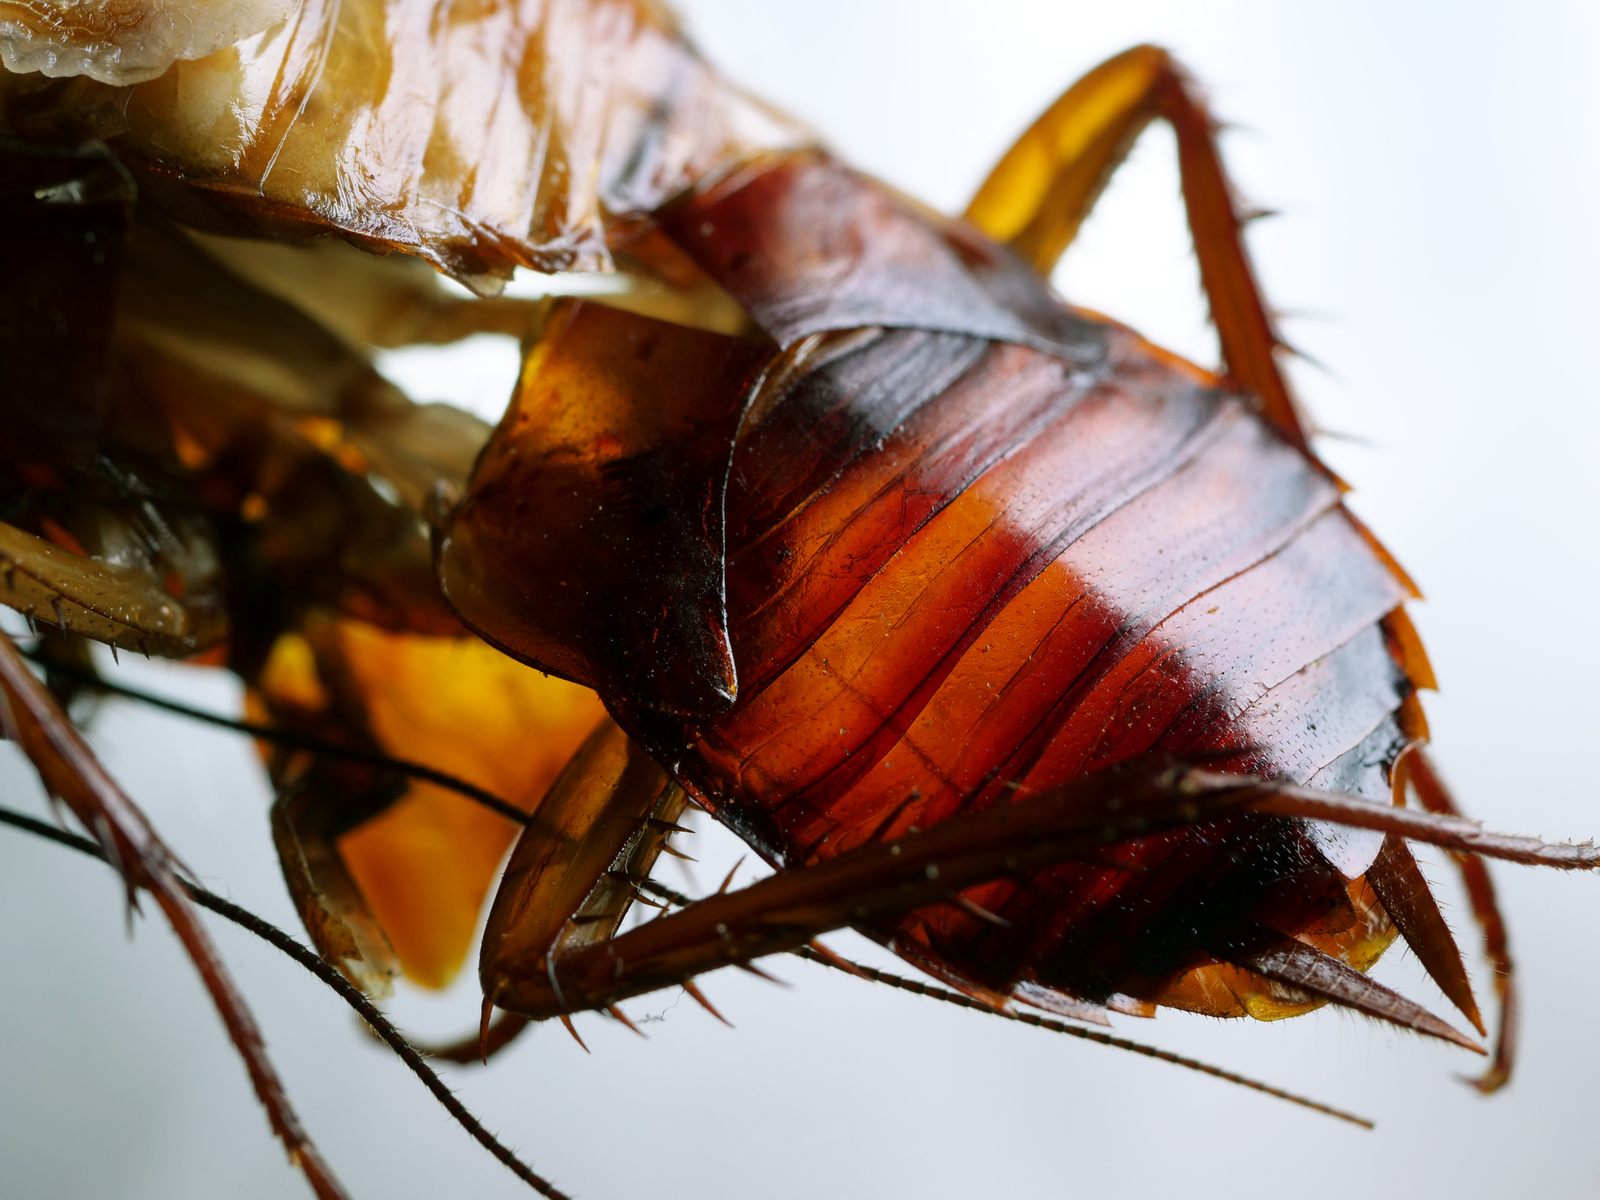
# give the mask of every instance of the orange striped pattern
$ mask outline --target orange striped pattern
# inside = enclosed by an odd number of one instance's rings
[[[1209,377],[1112,324],[1061,308],[1052,322],[1071,352],[962,333],[899,278],[900,326],[830,333],[862,307],[849,269],[825,270],[827,254],[858,254],[865,243],[772,224],[833,220],[827,213],[775,202],[773,179],[806,174],[791,163],[759,178],[760,204],[718,193],[671,219],[684,246],[761,320],[788,350],[769,374],[784,381],[755,398],[732,456],[727,502],[727,627],[739,676],[738,703],[719,718],[672,718],[612,699],[613,712],[723,818],[775,862],[794,865],[1033,793],[1143,754],[1172,756],[1388,799],[1388,770],[1404,744],[1398,710],[1414,689],[1379,623],[1408,597],[1408,587],[1345,511],[1329,473]],[[1156,1000],[1214,1012],[1288,1013],[1297,1005],[1208,951],[1265,924],[1365,966],[1392,935],[1359,879],[1378,844],[1362,835],[1242,816],[1123,845],[1093,863],[1075,863],[970,890],[963,897],[1011,924],[990,923],[954,898],[875,931],[901,953],[960,985],[996,989],[1069,1010],[1085,1001],[1141,1009]],[[1039,327],[1045,300],[1023,296],[999,259],[972,269],[990,293]],[[766,259],[800,245],[793,270]]]

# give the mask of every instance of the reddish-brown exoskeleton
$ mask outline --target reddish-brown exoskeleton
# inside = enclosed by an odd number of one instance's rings
[[[1331,1002],[1475,1048],[1470,1038],[1364,976],[1398,931],[1470,1022],[1484,1029],[1457,952],[1405,840],[1549,865],[1594,866],[1591,850],[1487,835],[1457,817],[1426,756],[1418,690],[1433,678],[1403,607],[1410,581],[1340,503],[1338,484],[1311,454],[1238,233],[1239,220],[1194,88],[1160,50],[1131,50],[1080,81],[999,164],[960,223],[935,216],[850,170],[716,81],[652,8],[594,3],[508,27],[524,53],[508,74],[475,76],[473,16],[428,31],[423,50],[334,39],[354,8],[308,6],[240,49],[141,78],[7,79],[7,191],[20,215],[7,234],[60,294],[34,325],[7,326],[20,381],[8,395],[6,601],[59,632],[174,656],[214,652],[249,681],[265,716],[303,738],[274,755],[274,827],[288,882],[321,955],[373,993],[400,969],[432,982],[453,971],[508,830],[453,796],[416,794],[381,751],[444,766],[531,812],[492,908],[479,969],[488,1003],[520,1019],[565,1017],[778,952],[851,925],[986,1006],[1023,1003],[1091,1023],[1164,1005],[1219,1015],[1283,1016]],[[1158,117],[1176,130],[1191,226],[1226,365],[1214,376],[1054,298],[1044,280],[1135,136]],[[129,881],[156,894],[198,961],[280,1131],[323,1195],[338,1189],[301,1134],[159,842],[6,642],[7,728]],[[613,255],[650,286],[623,304],[446,302],[399,267],[364,278],[350,256],[293,262],[212,237],[323,232],[428,259],[485,290],[513,265],[591,268]],[[413,407],[371,371],[352,343],[441,339],[480,327],[521,332],[528,352],[512,408],[493,435],[450,413]],[[779,873],[620,933],[678,817],[692,801],[737,830]],[[411,71],[413,51],[447,76],[426,114],[362,89],[374,56]],[[457,883],[396,884],[414,822],[436,818]],[[204,96],[240,94],[265,63],[277,71],[265,100],[221,140]],[[545,723],[539,762],[496,762],[530,727],[484,728],[485,710]],[[1497,964],[1505,943],[1479,858],[1463,867]],[[564,691],[464,640],[461,624],[513,657],[597,692]],[[504,684],[501,704],[429,692],[443,678]],[[53,637],[39,650],[67,692],[77,644]],[[1486,1090],[1510,1071],[1512,1023],[1503,1021]],[[328,279],[350,286],[367,307],[317,304]],[[367,758],[336,758],[303,741],[312,732]]]

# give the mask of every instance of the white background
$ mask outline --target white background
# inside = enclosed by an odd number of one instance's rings
[[[1589,771],[1596,740],[1597,435],[1600,431],[1600,182],[1595,9],[1576,3],[891,3],[886,0],[700,0],[684,6],[706,52],[746,85],[806,118],[852,161],[945,208],[958,210],[1003,146],[1080,72],[1142,39],[1171,46],[1212,89],[1233,171],[1251,200],[1288,214],[1251,232],[1257,264],[1297,343],[1332,370],[1295,375],[1322,426],[1356,438],[1320,446],[1357,489],[1353,502],[1421,582],[1429,601],[1413,608],[1445,689],[1429,705],[1439,757],[1469,809],[1497,827],[1557,836],[1600,834],[1600,783]],[[674,993],[630,1004],[636,1017],[666,1013],[645,1043],[598,1017],[580,1020],[592,1057],[557,1029],[539,1029],[489,1070],[452,1071],[450,1081],[487,1122],[578,1197],[965,1197],[999,1195],[1577,1196],[1594,1194],[1600,880],[1497,869],[1525,990],[1522,1067],[1509,1092],[1485,1101],[1452,1079],[1469,1057],[1332,1011],[1273,1025],[1163,1015],[1153,1022],[1119,1019],[1120,1030],[1375,1116],[1368,1134],[1178,1069],[890,992],[791,959],[776,962],[791,991],[725,971],[704,986],[738,1028],[730,1032]],[[199,985],[158,918],[125,939],[117,888],[103,866],[0,828],[0,1192],[12,1197],[276,1197],[308,1194],[284,1163]],[[215,923],[309,1128],[358,1197],[519,1196],[526,1190],[459,1132],[397,1062],[367,1042],[340,1001],[272,950]],[[209,885],[297,932],[266,835],[266,792],[246,746],[230,735],[108,705],[93,735],[113,768]],[[1057,280],[1072,299],[1104,310],[1207,362],[1212,354],[1177,208],[1169,141],[1150,134]],[[403,995],[394,1011],[416,1033],[445,1035],[472,1025],[471,982],[444,999]],[[225,677],[140,665],[133,678],[227,708],[237,700]],[[1446,1004],[1398,949],[1377,976],[1443,1012]],[[44,811],[26,769],[0,749],[0,802]],[[721,835],[700,834],[702,887],[738,854]],[[1445,887],[1466,943],[1472,940],[1456,893]]]

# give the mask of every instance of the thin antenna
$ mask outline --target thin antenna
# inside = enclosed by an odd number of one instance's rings
[[[339,995],[422,1082],[447,1111],[477,1141],[501,1163],[548,1200],[573,1200],[533,1170],[504,1145],[461,1103],[399,1030],[357,989],[334,968],[288,934],[253,913],[189,881],[179,881],[195,903],[236,924],[269,943],[317,977]],[[107,858],[98,843],[18,812],[0,806],[0,822],[81,852],[104,862]]]
[[[94,673],[52,662],[43,663],[47,670],[100,690],[196,720],[263,740],[324,756],[390,769],[396,772],[461,794],[519,825],[527,825],[532,816],[503,798],[460,778],[421,763],[393,757],[378,751],[339,744],[278,727],[234,719],[111,682]]]
[[[844,958],[835,963],[806,945],[789,952],[800,957],[849,974],[857,974],[871,981],[991,1015],[1142,1055],[1205,1074],[1368,1129],[1376,1128],[1373,1121],[1210,1064],[1137,1042],[1021,1011],[1009,1012],[999,1010],[960,994],[889,973]]]
[[[806,945],[789,951],[794,955],[867,980],[972,1010],[1142,1055],[1204,1074],[1370,1130],[1376,1127],[1371,1120],[1201,1061],[1116,1036],[1024,1012],[1002,1011],[958,993],[886,972],[836,955],[830,957],[819,953]],[[693,902],[690,898],[649,880],[642,886],[674,904],[685,906]]]

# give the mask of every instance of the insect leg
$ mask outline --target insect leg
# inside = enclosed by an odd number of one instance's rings
[[[607,719],[594,732],[541,803],[517,845],[489,917],[480,972],[485,981],[498,975],[508,957],[558,953],[612,937],[636,900],[656,909],[662,907],[647,887],[649,873],[673,832],[689,799]],[[430,1055],[461,1063],[485,1061],[520,1036],[530,1019],[514,1012],[503,1012],[469,1038],[427,1050]]]
[[[613,934],[638,891],[634,878],[644,879],[655,854],[638,850],[642,843],[652,843],[657,851],[666,838],[649,823],[652,816],[669,825],[685,803],[681,791],[670,784],[667,773],[609,719],[601,722],[554,783],[515,845],[486,923],[480,959],[480,975],[486,999],[498,1005],[506,974],[521,968],[542,972],[556,946],[581,946],[605,941]],[[553,1016],[567,1010],[562,1006],[534,1016]]]
[[[1219,156],[1214,123],[1193,82],[1164,49],[1142,45],[1106,61],[1077,82],[1005,153],[978,191],[964,216],[989,236],[1008,244],[1046,276],[1072,241],[1105,186],[1144,128],[1156,118],[1166,119],[1176,134],[1184,199],[1202,280],[1219,335],[1227,378],[1261,398],[1264,416],[1291,441],[1304,447],[1307,433],[1275,356],[1282,343],[1263,298],[1239,231],[1244,221]]]
[[[268,1056],[259,1030],[177,876],[179,865],[139,809],[121,791],[4,634],[0,632],[0,727],[31,759],[48,790],[65,802],[123,875],[132,904],[135,889],[142,888],[155,897],[198,971],[244,1063],[273,1129],[322,1200],[336,1200],[346,1195],[302,1128]]]
[[[139,568],[90,558],[8,524],[0,523],[0,601],[35,620],[128,650],[180,657],[200,651],[226,633],[226,624],[213,621],[208,629],[196,621],[181,602],[163,590],[149,574]]]
[[[820,863],[781,872],[740,891],[710,898],[610,939],[521,960],[501,955],[484,979],[486,994],[500,1006],[540,1018],[613,1003],[628,996],[682,982],[698,973],[793,948],[830,929],[873,921],[939,901],[967,887],[1048,864],[1090,857],[1109,844],[1208,819],[1231,808],[1245,807],[1285,816],[1310,816],[1399,832],[1438,844],[1553,865],[1593,868],[1600,860],[1593,847],[1567,847],[1485,833],[1469,822],[1402,810],[1349,797],[1146,761],[1108,770],[1006,806],[957,817],[895,841],[863,845]],[[1362,978],[1363,996],[1348,978],[1327,979],[1325,957],[1306,947],[1316,961],[1262,961],[1302,989],[1437,1034],[1400,999]]]
[[[1483,933],[1485,956],[1490,964],[1500,1009],[1492,1062],[1484,1074],[1470,1082],[1484,1094],[1497,1090],[1509,1080],[1515,1059],[1518,1021],[1518,1001],[1506,927],[1498,906],[1493,883],[1485,862],[1474,855],[1451,852],[1467,891],[1474,918]],[[1395,778],[1409,781],[1423,807],[1433,813],[1459,818],[1461,812],[1422,747],[1414,744],[1396,761]]]

